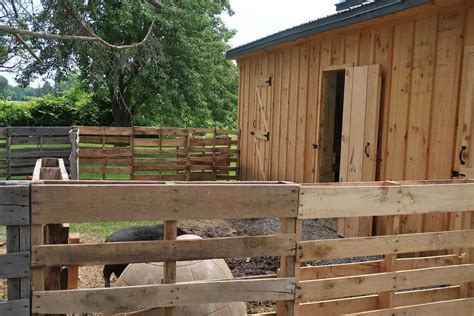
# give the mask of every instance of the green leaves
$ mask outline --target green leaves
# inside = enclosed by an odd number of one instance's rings
[[[153,23],[151,35],[143,45],[124,50],[115,50],[96,43],[84,42],[48,41],[31,38],[31,46],[39,53],[44,65],[29,59],[17,78],[23,85],[38,75],[48,75],[60,83],[72,72],[78,72],[80,78],[89,89],[95,92],[91,100],[107,116],[107,109],[113,111],[116,125],[124,124],[194,127],[224,127],[235,128],[237,107],[237,67],[225,59],[224,53],[233,34],[223,23],[220,15],[225,12],[232,13],[228,0],[165,0],[160,10],[143,0],[42,0],[41,12],[26,24],[30,29],[57,34],[80,35],[91,36],[91,31],[105,41],[115,45],[125,45],[142,42]],[[48,102],[56,114],[60,109]],[[22,58],[30,58],[26,53]],[[80,19],[73,18],[78,14]]]

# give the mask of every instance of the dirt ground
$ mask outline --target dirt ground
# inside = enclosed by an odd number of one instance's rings
[[[178,223],[178,226],[190,233],[206,238],[266,235],[280,233],[280,223],[278,219],[270,219],[258,220],[234,220],[226,221],[222,220],[202,221],[182,221]],[[236,259],[228,259],[226,260],[235,278],[236,277],[254,276],[275,274],[279,266],[279,257],[260,257],[256,258]],[[82,288],[90,288],[103,287],[102,270],[102,266],[92,266],[90,267],[81,267],[79,273],[79,286]],[[336,233],[321,225],[315,220],[304,221],[303,228],[303,239],[309,240],[337,238]],[[275,306],[274,302],[251,302],[247,304],[249,313],[256,313],[269,312],[274,310]],[[83,243],[96,243],[102,241],[84,235],[80,237]]]

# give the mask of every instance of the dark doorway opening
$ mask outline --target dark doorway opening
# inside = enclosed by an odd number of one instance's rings
[[[339,182],[340,174],[341,150],[344,100],[345,80],[345,70],[338,70],[334,71],[327,71],[323,72],[322,93],[322,126],[321,135],[322,155],[319,182]]]

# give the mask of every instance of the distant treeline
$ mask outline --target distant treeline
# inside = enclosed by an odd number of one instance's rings
[[[28,101],[35,97],[39,97],[44,96],[48,94],[58,94],[65,89],[63,87],[53,87],[50,83],[46,81],[38,88],[29,87],[14,86],[10,85],[5,77],[0,75],[0,100],[17,101]]]

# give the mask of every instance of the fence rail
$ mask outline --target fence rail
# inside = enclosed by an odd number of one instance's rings
[[[80,127],[75,127],[77,131],[79,147],[77,153],[81,175],[81,179],[111,179],[185,181],[224,180],[239,180],[239,165],[238,132],[215,129],[191,128],[164,128],[142,127],[121,128],[113,127]]]

